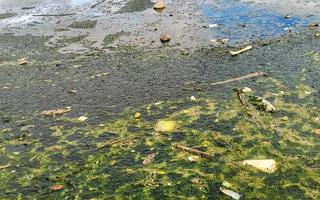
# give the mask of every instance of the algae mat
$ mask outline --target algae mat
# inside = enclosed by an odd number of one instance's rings
[[[276,109],[272,114],[258,109],[249,103],[250,95],[256,95],[255,91],[243,95],[244,105],[241,104],[235,92],[233,99],[220,103],[211,97],[173,100],[146,105],[139,108],[128,108],[115,119],[98,125],[94,125],[68,117],[72,110],[59,116],[46,117],[36,112],[31,120],[1,112],[1,119],[12,118],[17,126],[1,130],[0,135],[1,144],[0,179],[1,199],[177,199],[229,199],[219,190],[222,186],[240,194],[242,199],[320,199],[320,193],[320,114],[318,106],[314,102],[316,91],[303,83],[303,76],[300,84],[293,91],[280,81],[272,78],[263,78],[256,80],[259,87],[259,95],[271,102]],[[276,163],[276,170],[268,173],[247,165],[242,164],[244,160],[258,160],[261,159],[273,159]],[[212,159],[203,158],[175,148],[176,143],[193,148],[211,155]],[[160,122],[164,129],[155,128]],[[41,126],[35,126],[41,122]]]

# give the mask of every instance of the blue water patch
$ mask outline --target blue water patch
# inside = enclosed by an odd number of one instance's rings
[[[211,28],[213,34],[213,38],[218,39],[226,38],[232,41],[254,40],[259,39],[268,39],[283,35],[290,31],[296,31],[307,26],[313,19],[312,17],[304,18],[297,16],[290,16],[280,15],[256,4],[248,3],[244,3],[237,1],[219,0],[205,1],[205,2],[201,1],[197,1],[199,9],[203,15],[209,18],[209,24],[219,24],[218,28]]]

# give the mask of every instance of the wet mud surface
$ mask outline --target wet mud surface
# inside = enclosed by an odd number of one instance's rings
[[[301,12],[295,12],[297,4],[291,4],[285,8],[272,2],[220,1],[166,1],[167,8],[161,13],[152,10],[153,1],[109,1],[92,8],[97,1],[0,1],[0,145],[1,199],[127,199],[230,199],[219,190],[224,187],[240,194],[243,199],[320,199],[320,186],[319,167],[320,121],[319,105],[320,89],[320,43],[318,23],[317,3],[301,2]],[[275,159],[277,170],[272,173],[267,173],[249,166],[243,166],[242,160]],[[251,102],[252,96],[261,96],[277,109],[271,113],[266,112]],[[203,151],[212,156],[212,161],[175,148],[177,143]],[[214,83],[260,71],[265,72],[269,76],[256,77],[213,86]],[[231,56],[229,51],[242,48],[252,44],[253,49],[237,56]],[[253,91],[239,99],[234,88],[250,87]],[[169,43],[163,45],[158,38],[164,31],[173,36]],[[45,117],[43,110],[62,109],[63,113]],[[65,16],[33,16],[42,14],[69,14]],[[211,43],[222,39],[229,39],[222,43]],[[218,24],[209,28],[202,27],[209,24]],[[164,121],[164,128],[156,127]]]

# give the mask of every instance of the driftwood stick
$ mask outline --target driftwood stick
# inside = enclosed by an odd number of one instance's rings
[[[212,156],[206,153],[199,150],[187,147],[180,144],[178,144],[177,143],[176,148],[182,150],[186,152],[188,152],[192,154],[198,155],[204,158],[206,158],[210,160],[212,160]]]
[[[99,2],[98,2],[95,4],[90,7],[93,8],[94,8],[102,3],[106,1],[107,0],[103,0]]]
[[[248,46],[244,48],[237,51],[230,51],[229,53],[233,56],[235,56],[250,50],[253,48],[250,44],[250,46]]]
[[[239,81],[245,79],[246,79],[262,76],[266,76],[268,75],[264,72],[253,72],[255,73],[250,73],[244,76],[234,78],[223,81],[218,82],[214,83],[211,83],[212,86],[220,85],[225,84],[232,82]]]
[[[59,14],[36,14],[31,16],[41,17],[45,17],[48,16],[48,17],[52,16],[55,17],[64,16],[68,16],[75,15],[75,13],[63,13]]]

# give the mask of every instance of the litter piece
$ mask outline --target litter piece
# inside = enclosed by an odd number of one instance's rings
[[[209,24],[207,25],[203,25],[203,28],[215,28],[220,26],[217,24]]]
[[[24,65],[28,64],[28,58],[22,58],[18,60],[18,64],[20,65]]]
[[[245,160],[243,161],[243,165],[249,165],[254,167],[264,172],[271,173],[275,172],[277,168],[276,169],[276,164],[275,160],[271,159],[268,159],[264,160]]]
[[[220,191],[225,194],[229,196],[234,199],[239,200],[241,196],[241,195],[231,190],[226,189],[224,188],[220,188]]]
[[[246,79],[251,78],[262,76],[266,76],[268,75],[264,72],[253,72],[255,73],[250,73],[246,75],[239,77],[229,79],[224,81],[220,81],[215,83],[211,83],[212,86],[220,85],[229,83],[231,82],[238,81]]]
[[[173,132],[177,129],[178,125],[179,124],[175,121],[166,119],[160,119],[156,124],[155,129],[153,129],[157,132]]]
[[[229,53],[233,56],[235,56],[250,50],[253,48],[250,44],[250,46],[248,46],[244,48],[237,51],[229,51]]]
[[[203,157],[201,158],[206,158],[210,160],[212,160],[212,156],[202,151],[195,149],[184,146],[180,144],[178,144],[177,143],[176,148],[193,154]]]
[[[71,107],[65,107],[67,108],[57,109],[49,110],[41,112],[42,115],[49,116],[54,116],[63,114],[70,111],[71,109]]]

